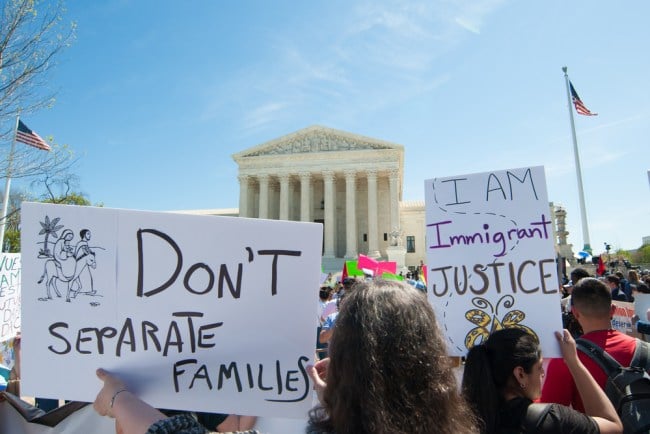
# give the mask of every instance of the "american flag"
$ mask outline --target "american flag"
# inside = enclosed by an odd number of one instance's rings
[[[589,116],[595,116],[599,114],[594,113],[589,110],[580,99],[571,82],[569,80],[570,90],[571,94],[573,103],[575,107],[577,113],[582,115]]]
[[[27,127],[23,122],[19,120],[18,123],[15,140],[22,143],[35,147],[42,150],[50,151],[51,147],[37,134],[32,130]]]

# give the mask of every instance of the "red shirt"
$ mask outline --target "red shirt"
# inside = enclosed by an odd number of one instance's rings
[[[565,405],[570,405],[575,409],[584,413],[584,407],[572,376],[563,359],[555,358],[549,362],[543,387],[540,402],[549,403],[557,403]],[[585,334],[581,337],[588,340],[602,348],[623,366],[629,366],[636,348],[636,339],[614,330],[601,330]],[[604,371],[582,351],[578,350],[578,357],[599,385],[604,389],[607,377]]]

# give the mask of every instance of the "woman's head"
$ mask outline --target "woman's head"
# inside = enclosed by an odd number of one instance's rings
[[[471,414],[459,395],[444,342],[437,326],[434,313],[424,294],[410,286],[399,282],[378,280],[371,282],[358,283],[341,304],[329,349],[330,362],[324,399],[324,411],[329,416],[325,426],[337,433],[428,432],[435,428],[437,432],[467,431],[463,427],[471,426]],[[323,412],[312,412],[312,421],[317,421]]]
[[[463,392],[479,417],[483,420],[485,431],[490,432],[496,427],[499,402],[509,395],[526,397],[532,400],[538,397],[541,392],[541,380],[544,375],[541,360],[541,350],[537,338],[523,329],[515,328],[507,328],[495,332],[483,343],[472,348],[469,352],[466,360],[465,371],[463,378]]]

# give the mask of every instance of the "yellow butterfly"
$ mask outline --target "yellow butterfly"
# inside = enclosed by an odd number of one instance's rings
[[[523,311],[515,309],[508,311],[500,320],[498,316],[499,307],[503,304],[504,307],[510,309],[514,304],[514,298],[510,295],[505,295],[496,303],[496,310],[489,301],[480,297],[476,297],[472,299],[472,304],[478,308],[468,310],[465,314],[466,319],[477,326],[468,332],[465,339],[465,345],[468,350],[476,345],[483,343],[488,338],[491,333],[504,328],[519,328],[533,335],[538,341],[538,338],[534,331],[525,325],[519,324],[527,317]],[[484,312],[489,308],[490,313]]]

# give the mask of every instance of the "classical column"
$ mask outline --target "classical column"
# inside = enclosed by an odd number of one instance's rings
[[[300,220],[304,222],[307,221],[311,221],[310,210],[311,212],[311,174],[308,172],[303,172],[299,174],[300,178],[300,184],[301,188],[300,193]]]
[[[269,206],[268,202],[269,188],[269,174],[262,174],[258,175],[259,187],[259,218],[266,219],[268,218],[268,214]]]
[[[356,204],[356,170],[344,170],[346,185],[346,251],[345,258],[358,258],[357,243],[357,239]]]
[[[399,213],[398,181],[399,171],[396,169],[391,169],[389,173],[389,181],[390,203],[390,227],[388,231],[389,233],[395,230],[400,228]]]
[[[249,201],[249,175],[239,175],[238,179],[240,183],[239,211],[239,217],[249,217],[249,211],[248,207]]]
[[[379,251],[378,236],[378,218],[377,195],[377,170],[371,169],[366,171],[367,175],[368,193],[368,256],[374,258],[379,258],[381,255]]]
[[[324,182],[324,224],[325,234],[324,257],[335,257],[334,245],[335,225],[335,216],[334,212],[335,208],[334,189],[334,171],[325,171],[322,173]]]
[[[279,220],[289,220],[289,190],[290,174],[281,174],[278,176],[280,184],[280,199]]]

